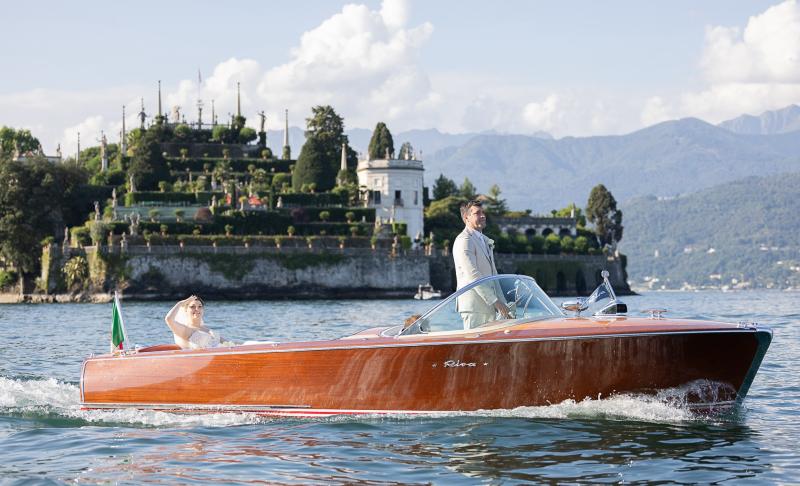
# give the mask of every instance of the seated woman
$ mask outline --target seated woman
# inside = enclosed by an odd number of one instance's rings
[[[194,295],[177,303],[168,313],[165,317],[165,321],[173,333],[175,343],[183,349],[198,349],[228,345],[220,335],[205,326],[203,319],[204,308],[203,301],[198,297]]]

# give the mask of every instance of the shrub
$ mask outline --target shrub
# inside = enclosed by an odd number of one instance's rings
[[[191,128],[185,124],[181,124],[174,128],[174,133],[177,138],[182,139],[188,139],[191,134]],[[181,149],[182,156],[185,149]],[[187,152],[188,154],[188,149]]]
[[[212,133],[212,139],[219,142],[223,142],[227,141],[230,135],[230,131],[228,127],[223,125],[218,125],[213,128]]]
[[[73,285],[84,282],[88,275],[89,268],[87,260],[82,256],[75,256],[66,262],[62,270],[68,288],[74,287]]]
[[[93,243],[97,244],[103,241],[106,237],[108,233],[109,227],[104,223],[100,221],[92,221],[90,229],[90,236]]]
[[[351,211],[347,211],[345,215],[346,220],[348,223],[352,223],[355,217],[355,213]]]
[[[71,229],[71,233],[73,242],[78,246],[85,246],[91,244],[91,239],[89,227],[83,227],[77,227]]]
[[[544,252],[545,244],[545,238],[539,235],[536,235],[531,238],[530,242],[532,253],[540,254]]]
[[[289,236],[293,236],[295,234],[296,230],[294,226],[289,226],[287,229],[287,233]]]
[[[226,236],[231,236],[231,234],[234,228],[232,225],[228,224],[226,224],[224,228]]]
[[[18,278],[17,273],[13,271],[0,270],[0,289],[6,289],[11,287],[17,282]]]
[[[256,131],[252,128],[248,127],[244,127],[239,131],[238,138],[239,143],[246,144],[256,139],[257,135]]]
[[[589,247],[589,243],[587,238],[583,236],[579,236],[575,239],[574,246],[574,250],[576,253],[583,254],[587,253]]]
[[[549,254],[556,254],[560,253],[561,249],[561,241],[559,237],[555,234],[550,234],[545,238],[544,247],[544,251]]]
[[[331,215],[329,211],[321,211],[319,214],[319,219],[324,222],[327,222],[330,218]]]
[[[561,251],[566,253],[570,253],[574,252],[574,240],[570,235],[566,235],[561,238]]]

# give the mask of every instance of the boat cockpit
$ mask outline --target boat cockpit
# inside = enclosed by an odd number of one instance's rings
[[[380,333],[387,337],[398,337],[425,334],[455,334],[479,328],[483,329],[497,326],[504,327],[524,322],[563,317],[564,313],[546,294],[531,277],[522,275],[504,274],[481,278],[460,289],[409,324],[391,327]],[[603,280],[589,298],[581,298],[561,304],[564,310],[574,312],[578,315],[587,309],[595,315],[607,315],[627,312],[625,304],[617,300],[613,290],[608,280],[608,272],[602,272]]]

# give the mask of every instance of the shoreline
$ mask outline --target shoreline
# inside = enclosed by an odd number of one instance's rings
[[[299,292],[274,291],[246,292],[231,291],[227,292],[198,292],[190,290],[182,293],[160,293],[152,292],[120,293],[122,299],[131,302],[166,302],[179,300],[193,293],[198,293],[204,300],[249,301],[323,300],[341,299],[346,300],[395,300],[412,299],[417,289],[402,289],[396,290],[374,289],[342,289],[338,290],[324,289],[311,289]],[[113,299],[113,293],[38,294],[0,293],[0,304],[101,303],[110,303]],[[633,291],[615,292],[619,296],[633,296],[641,294]],[[551,297],[578,297],[573,294],[547,293]],[[440,302],[452,293],[443,292],[443,299],[431,299],[431,302]]]

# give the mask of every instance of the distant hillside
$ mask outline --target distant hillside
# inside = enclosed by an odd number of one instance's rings
[[[722,122],[718,126],[731,131],[742,134],[778,134],[791,132],[800,130],[800,107],[796,105],[792,105],[782,109],[773,111],[767,111],[758,116],[749,115],[745,114],[733,119]]]
[[[623,206],[624,236],[619,249],[628,256],[628,274],[632,283],[641,282],[646,276],[658,278],[668,288],[678,288],[685,282],[695,285],[732,285],[732,279],[749,282],[758,287],[800,288],[800,234],[797,227],[800,222],[800,172],[759,177],[751,177],[705,189],[691,195],[669,200],[659,200],[653,197],[635,199]]]
[[[599,183],[605,184],[620,202],[643,195],[672,196],[689,193],[721,183],[749,176],[792,171],[800,169],[800,132],[777,135],[741,135],[696,119],[684,119],[658,124],[626,135],[577,138],[573,137],[551,140],[520,135],[478,135],[460,146],[450,147],[424,156],[426,181],[430,184],[440,172],[460,183],[466,175],[483,192],[495,183],[499,185],[512,208],[548,212],[574,202],[583,207],[592,187]]]

